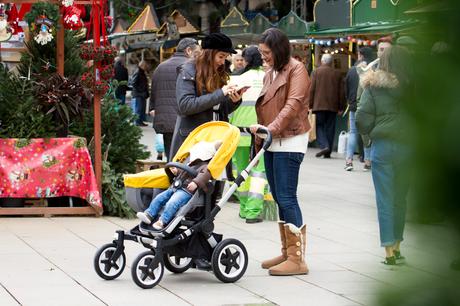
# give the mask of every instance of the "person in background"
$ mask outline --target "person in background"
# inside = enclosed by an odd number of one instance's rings
[[[242,55],[244,59],[245,67],[240,76],[231,76],[230,81],[231,84],[240,84],[240,86],[250,86],[243,95],[243,102],[232,114],[229,122],[234,125],[240,127],[249,127],[257,122],[257,115],[255,109],[255,102],[259,95],[263,85],[263,78],[265,73],[262,67],[262,59],[257,46],[249,46],[243,50]],[[266,178],[264,161],[262,157],[254,168],[250,172],[248,177],[240,186],[236,191],[235,194],[240,204],[239,217],[246,219],[246,223],[253,223],[262,222],[262,218],[261,214],[265,203],[265,195],[268,191],[268,182]],[[242,134],[239,143],[232,160],[236,172],[240,173],[246,168],[250,161],[251,145],[251,136]],[[270,206],[270,203],[265,204]],[[276,216],[276,210],[274,215]]]
[[[244,68],[244,58],[243,58],[241,50],[237,50],[236,49],[237,53],[232,55],[232,75],[239,75],[243,72]]]
[[[148,65],[146,61],[142,60],[138,65],[137,69],[133,75],[131,82],[132,90],[132,99],[133,97],[132,106],[133,112],[137,115],[136,126],[148,126],[143,122],[146,120],[146,116],[145,112],[146,108],[146,100],[149,96],[148,83],[146,72],[148,69]]]
[[[403,238],[406,210],[406,200],[409,184],[407,166],[409,162],[409,152],[407,139],[408,129],[401,112],[404,96],[411,88],[409,74],[410,68],[409,54],[403,47],[393,46],[385,49],[380,57],[379,68],[375,71],[369,71],[361,77],[364,90],[356,114],[356,124],[359,132],[369,136],[372,142],[371,149],[372,176],[375,190],[379,225],[381,246],[385,248],[386,259],[383,263],[387,265],[395,265],[404,258],[400,251],[400,244]]]
[[[217,117],[223,118],[235,110],[241,101],[241,95],[236,90],[236,86],[227,84],[229,76],[225,68],[225,59],[231,53],[235,54],[237,52],[232,48],[232,43],[229,37],[220,33],[212,33],[205,37],[202,44],[203,51],[194,59],[183,64],[180,69],[176,84],[176,98],[178,106],[178,114],[174,131],[170,153],[170,161],[172,159],[190,132],[201,124],[212,121]]]
[[[153,127],[156,133],[163,134],[164,148],[167,160],[169,161],[171,144],[176,120],[178,112],[178,108],[176,98],[176,89],[177,71],[179,67],[190,59],[194,58],[202,51],[196,40],[192,38],[184,38],[179,41],[175,54],[172,57],[158,65],[153,74],[151,80],[151,90],[149,112],[153,119]]]
[[[316,155],[316,157],[330,158],[333,146],[335,133],[336,121],[336,116],[344,111],[345,101],[343,85],[342,79],[340,73],[332,67],[333,59],[332,55],[328,54],[323,54],[321,58],[321,66],[312,73],[312,80],[310,88],[309,101],[309,107],[316,115],[316,131],[318,144],[321,150]]]
[[[269,28],[261,36],[259,42],[259,50],[263,60],[269,67],[264,77],[262,90],[256,102],[256,109],[258,124],[251,126],[251,132],[255,134],[260,126],[265,126],[270,132],[273,138],[272,144],[264,154],[266,173],[272,195],[278,207],[280,221],[278,225],[281,239],[281,255],[262,262],[262,268],[269,269],[269,275],[290,275],[307,274],[308,270],[305,260],[306,234],[306,227],[303,220],[297,197],[297,191],[300,167],[308,146],[308,132],[311,128],[308,119],[308,99],[310,82],[307,71],[304,65],[291,57],[291,46],[288,38],[281,30],[274,28]],[[262,142],[260,138],[256,137],[256,143],[259,149]]]
[[[124,105],[126,101],[126,92],[128,88],[127,84],[129,76],[127,68],[125,66],[126,57],[123,55],[119,55],[115,60],[114,71],[115,69],[114,79],[118,81],[119,82],[125,82],[127,83],[123,85],[119,85],[116,89],[115,93],[115,97],[120,101],[120,104]]]
[[[227,116],[236,109],[241,102],[242,93],[238,93],[235,86],[227,85],[229,77],[228,73],[225,67],[225,60],[230,53],[237,53],[233,48],[231,39],[227,36],[221,33],[211,33],[205,37],[202,43],[202,47],[203,51],[194,59],[185,63],[180,67],[180,71],[176,83],[176,98],[178,106],[178,115],[174,131],[170,153],[170,160],[173,160],[176,153],[186,138],[195,128],[204,123],[212,121],[216,118]],[[205,270],[210,268],[210,263],[203,259],[195,259],[196,266]],[[216,182],[215,189],[220,191],[220,187]],[[215,200],[215,193],[213,193],[211,201]]]
[[[359,75],[356,67],[362,64],[367,65],[373,61],[373,50],[368,47],[359,48],[358,55],[358,61],[348,72],[345,78],[345,93],[348,104],[349,116],[349,130],[346,153],[345,171],[353,171],[353,158],[360,135],[357,133],[355,114],[357,107],[359,98],[357,94],[359,85]],[[366,146],[364,149],[364,162],[365,160],[364,170],[367,171],[371,169],[370,158],[370,147]]]

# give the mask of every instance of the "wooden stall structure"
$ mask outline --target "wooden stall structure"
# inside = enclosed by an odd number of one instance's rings
[[[57,214],[62,215],[100,215],[103,211],[98,211],[90,206],[85,207],[38,207],[16,208],[0,208],[0,215],[45,215],[45,216]],[[102,195],[102,189],[101,185],[102,179],[102,164],[101,141],[101,94],[95,94],[93,102],[94,106],[94,143],[95,157],[94,166],[99,194]],[[103,22],[103,0],[75,0],[74,4],[92,5],[92,10],[93,18],[92,22],[93,38],[94,47],[99,48],[101,40],[100,26]],[[61,75],[64,75],[64,36],[65,32],[61,15],[60,24],[56,37],[57,48],[56,53],[57,72]],[[6,1],[0,1],[1,4],[6,2],[18,4],[44,2],[43,0],[10,0]],[[47,0],[46,2],[54,3],[57,5],[62,5],[61,0]],[[95,65],[95,75],[99,75],[97,70],[101,67]],[[9,50],[1,49],[7,51]]]

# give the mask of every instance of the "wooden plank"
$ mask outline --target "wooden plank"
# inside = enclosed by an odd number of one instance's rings
[[[11,215],[43,215],[47,216],[56,215],[98,215],[94,208],[88,206],[86,207],[31,207],[9,208],[0,208],[0,216]]]
[[[3,46],[0,50],[0,51],[4,52],[2,51],[9,52],[18,52],[25,51],[26,49],[25,47],[11,48],[3,48]]]

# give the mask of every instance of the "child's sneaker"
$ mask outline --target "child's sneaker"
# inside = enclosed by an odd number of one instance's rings
[[[153,219],[148,213],[142,212],[138,212],[136,215],[138,219],[139,219],[143,222],[147,224],[151,224],[152,223],[152,219]]]
[[[155,222],[152,226],[154,229],[159,230],[163,229],[164,225],[162,221],[161,220],[160,218],[159,220]]]

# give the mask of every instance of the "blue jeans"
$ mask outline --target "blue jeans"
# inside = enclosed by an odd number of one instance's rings
[[[297,189],[300,166],[304,157],[304,153],[288,152],[273,152],[267,151],[264,155],[265,166],[267,179],[273,196],[275,201],[278,205],[279,215],[280,220],[293,224],[298,227],[302,226],[303,224],[302,214],[297,199]]]
[[[403,240],[403,234],[405,222],[406,208],[406,198],[409,186],[409,177],[407,169],[408,161],[408,153],[406,148],[400,144],[390,140],[373,140],[371,148],[372,175],[376,196],[381,246],[392,246],[397,242]]]
[[[162,207],[165,206],[165,208],[160,218],[164,225],[165,224],[169,223],[173,218],[177,211],[183,206],[191,199],[192,195],[188,192],[182,189],[177,189],[175,192],[172,188],[168,188],[168,189],[157,195],[151,202],[149,208],[144,212],[154,217],[158,214]]]
[[[136,98],[132,98],[131,105],[133,113],[137,115],[136,124],[139,125],[143,123],[146,119],[145,111],[146,109],[146,99],[142,97],[134,97]]]
[[[358,140],[359,134],[357,130],[355,112],[350,111],[349,114],[349,132],[347,145],[346,154],[346,159],[349,160],[353,160],[353,156],[355,151]],[[371,148],[369,147],[364,147],[364,160],[369,160],[370,158],[370,152]]]

